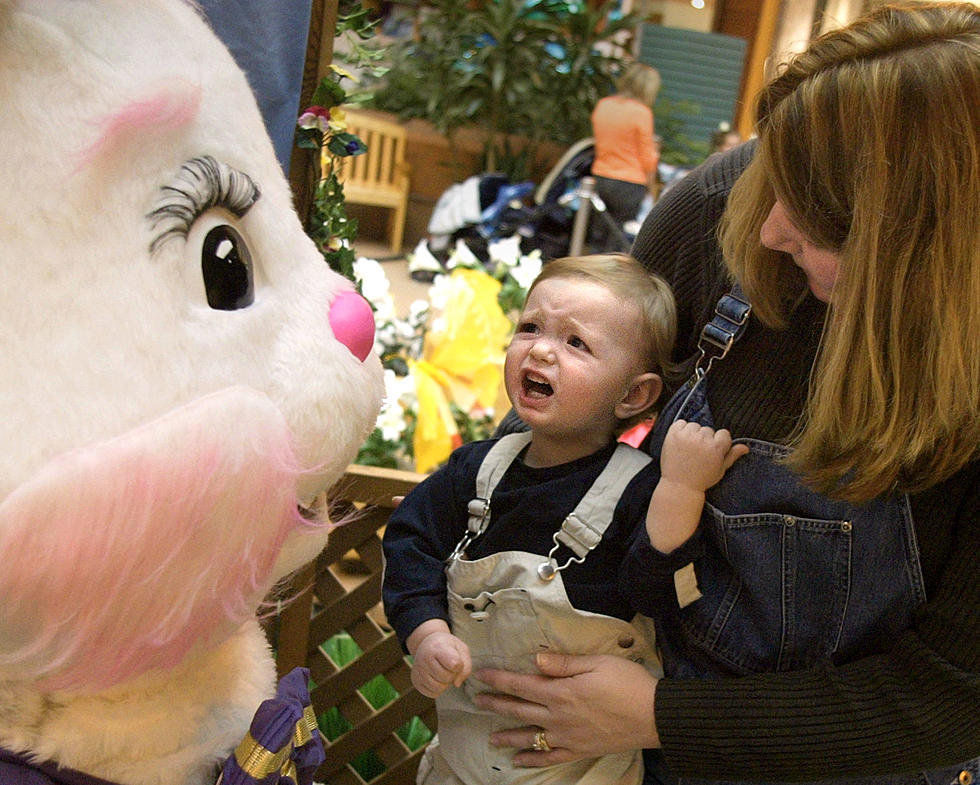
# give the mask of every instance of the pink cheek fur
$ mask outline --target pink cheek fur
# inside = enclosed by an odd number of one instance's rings
[[[293,453],[288,427],[270,401],[240,387],[207,397],[117,439],[63,455],[52,462],[0,504],[0,596],[4,597],[4,617],[0,622],[0,667],[33,679],[46,689],[66,689],[82,682],[102,689],[154,668],[175,666],[194,647],[218,640],[250,617],[272,583],[270,571],[287,534],[307,524],[296,511],[295,487],[300,471]]]

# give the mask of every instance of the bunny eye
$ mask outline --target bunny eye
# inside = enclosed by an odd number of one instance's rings
[[[251,252],[241,231],[236,227],[260,196],[259,190],[247,175],[207,155],[186,162],[172,181],[161,188],[158,204],[147,216],[154,230],[154,237],[150,246],[151,255],[169,241],[180,239],[184,241],[188,280],[199,293],[202,283],[208,306],[213,310],[230,311],[248,308],[255,300],[255,277]]]
[[[208,231],[203,240],[201,250],[201,269],[208,305],[215,310],[236,310],[247,307],[254,302],[254,282],[251,256],[247,244],[235,228],[227,224],[219,224]]]

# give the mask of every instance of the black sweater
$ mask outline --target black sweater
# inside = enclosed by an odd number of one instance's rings
[[[719,680],[661,680],[657,686],[655,713],[666,759],[677,776],[709,779],[803,781],[936,768],[980,755],[980,463],[975,461],[948,481],[910,498],[928,599],[915,615],[914,627],[897,638],[890,652],[837,667],[829,665],[802,671]],[[693,354],[700,328],[728,285],[715,233],[730,187],[751,156],[752,144],[713,157],[665,195],[648,217],[634,245],[632,254],[670,281],[679,306],[679,336],[675,358],[682,361]],[[712,369],[708,393],[715,421],[737,436],[783,441],[801,413],[824,313],[824,305],[811,298],[800,306],[786,331],[767,330],[755,319],[727,358]]]

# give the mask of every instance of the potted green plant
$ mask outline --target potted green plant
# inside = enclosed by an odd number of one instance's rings
[[[504,172],[512,180],[526,179],[528,161],[545,139],[565,146],[591,134],[590,113],[597,99],[613,91],[613,79],[623,65],[618,57],[605,53],[599,43],[613,41],[636,26],[636,18],[615,13],[616,2],[611,0],[593,11],[586,3],[572,0],[491,0],[467,4],[459,0],[433,0],[422,15],[417,39],[390,47],[391,66],[384,84],[375,91],[373,106],[397,114],[404,120],[421,117],[450,139],[462,126],[480,128],[484,135],[485,170]],[[525,140],[519,151],[509,144],[513,136]]]

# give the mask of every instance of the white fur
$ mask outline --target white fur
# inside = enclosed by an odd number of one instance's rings
[[[193,8],[177,0],[0,0],[0,390],[0,503],[61,454],[118,436],[231,385],[251,388],[273,402],[289,427],[297,459],[305,470],[296,498],[305,504],[336,480],[372,426],[382,397],[381,371],[376,356],[361,362],[333,337],[327,317],[331,300],[351,284],[329,271],[293,212],[290,194],[244,76]],[[260,630],[251,621],[218,644],[196,650],[172,670],[149,672],[107,689],[41,694],[34,685],[0,669],[0,745],[127,785],[196,785],[208,781],[208,770],[240,740],[257,705],[273,688],[273,665]],[[216,207],[196,222],[186,237],[171,238],[150,255],[156,231],[147,216],[164,198],[161,188],[178,180],[184,162],[207,155],[253,179],[262,195],[241,219]],[[256,268],[255,303],[239,311],[218,311],[207,307],[200,271],[200,241],[206,221],[227,221],[246,239]],[[325,544],[323,531],[297,532],[286,541],[268,581],[298,567]],[[151,100],[160,108],[159,122],[111,130],[121,111]],[[0,563],[31,556],[9,551],[0,527]],[[5,634],[0,596],[0,656],[12,644]],[[226,526],[249,526],[249,520],[233,520]]]
[[[242,738],[257,706],[274,691],[275,675],[264,636],[254,621],[244,626],[215,650],[190,658],[173,672],[147,674],[129,683],[91,695],[53,693],[41,696],[27,686],[0,682],[0,702],[16,721],[6,731],[3,743],[11,749],[30,750],[41,760],[56,760],[66,767],[82,770],[113,782],[153,785],[206,785],[214,781],[214,770]]]

